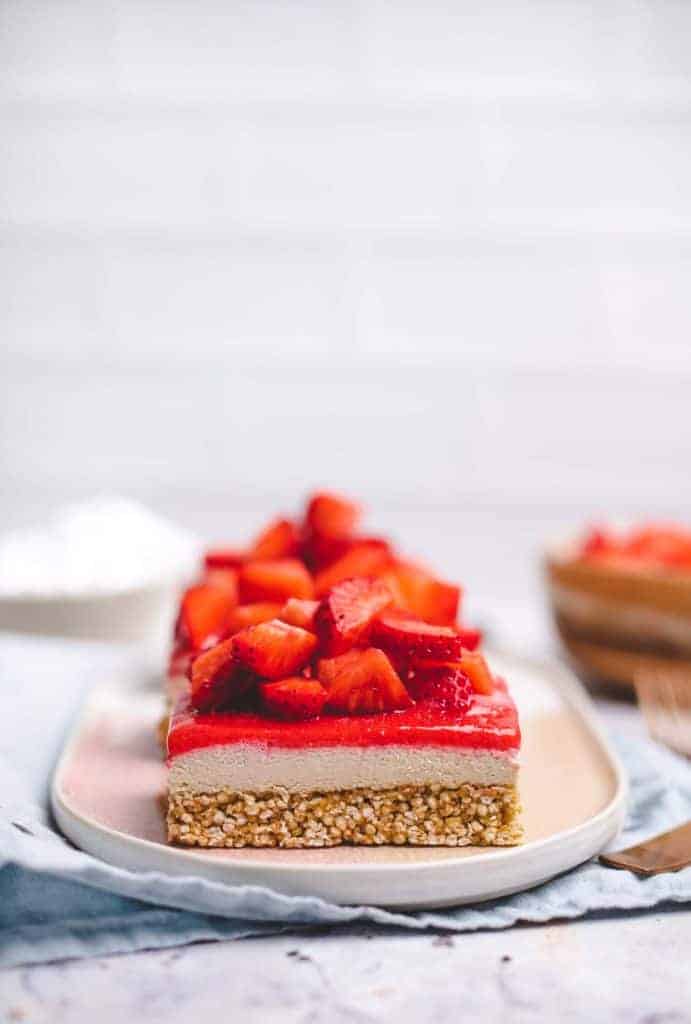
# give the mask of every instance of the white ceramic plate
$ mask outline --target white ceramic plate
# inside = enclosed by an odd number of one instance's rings
[[[619,832],[625,811],[626,786],[621,767],[598,724],[592,704],[571,674],[562,668],[493,653],[490,657],[493,668],[507,678],[520,709],[523,740],[521,783],[526,842],[514,848],[339,847],[322,850],[187,850],[166,845],[162,805],[166,774],[154,733],[162,708],[161,697],[130,679],[96,690],[64,751],[53,780],[52,807],[60,828],[76,845],[104,861],[129,869],[201,877],[231,884],[260,884],[286,894],[318,896],[339,904],[366,904],[409,909],[433,908],[486,900],[529,888],[581,863],[603,850]]]

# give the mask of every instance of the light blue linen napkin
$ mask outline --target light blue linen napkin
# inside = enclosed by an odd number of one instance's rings
[[[135,873],[115,868],[73,848],[56,832],[47,809],[49,775],[64,732],[86,686],[92,679],[102,681],[104,672],[122,670],[127,655],[104,649],[4,637],[0,643],[0,684],[5,694],[12,694],[12,713],[4,716],[0,728],[0,772],[4,783],[0,795],[0,962],[2,966],[173,946],[201,940],[238,938],[280,931],[304,925],[334,925],[365,921],[376,926],[466,931],[577,917],[590,912],[648,908],[663,903],[691,902],[691,869],[645,879],[590,862],[531,891],[476,906],[430,912],[402,913],[371,907],[339,907],[314,898],[287,897],[259,887],[232,887],[197,878]],[[629,845],[691,818],[691,770],[684,760],[648,742],[618,745],[631,781],[631,804],[621,845]]]

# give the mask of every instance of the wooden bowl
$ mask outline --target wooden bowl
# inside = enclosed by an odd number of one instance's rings
[[[544,567],[549,600],[554,620],[561,639],[574,665],[588,681],[616,685],[632,692],[635,675],[641,670],[654,670],[684,666],[691,668],[691,573],[646,567],[634,568],[580,557],[576,545],[571,543],[552,548],[545,554]]]

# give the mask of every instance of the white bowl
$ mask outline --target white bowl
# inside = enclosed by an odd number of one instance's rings
[[[46,596],[0,596],[0,630],[22,633],[59,636],[116,643],[136,643],[162,647],[170,633],[179,589],[176,583],[168,581],[138,586],[128,590],[85,594],[65,594]]]

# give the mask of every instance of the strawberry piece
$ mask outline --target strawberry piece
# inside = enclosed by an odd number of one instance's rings
[[[319,602],[310,600],[306,600],[290,597],[277,615],[281,620],[289,624],[303,628],[314,632],[315,628],[315,615],[319,606]]]
[[[234,639],[228,639],[199,654],[192,662],[189,670],[190,688],[190,704],[199,711],[208,711],[232,704],[236,699],[244,694],[253,684],[253,676],[239,665],[235,657]]]
[[[206,569],[236,569],[241,565],[244,559],[244,552],[236,548],[221,547],[207,550],[204,556],[204,565]]]
[[[410,673],[405,684],[415,701],[429,701],[456,709],[460,712],[466,712],[472,702],[473,686],[469,677],[458,663],[431,662],[420,662]]]
[[[225,591],[232,595],[235,603],[237,603],[238,587],[238,573],[236,569],[228,568],[213,568],[206,570],[204,577],[204,583]]]
[[[482,632],[477,629],[456,625],[454,628],[457,635],[461,640],[463,647],[470,651],[475,651],[482,641]]]
[[[226,634],[231,635],[250,626],[265,622],[277,617],[281,610],[281,605],[275,602],[257,602],[237,606],[230,614],[226,627]]]
[[[298,552],[300,540],[298,528],[292,520],[280,518],[273,521],[256,537],[247,554],[247,560],[271,560],[295,556]]]
[[[306,521],[308,529],[315,534],[324,537],[346,537],[352,535],[361,515],[361,509],[359,505],[333,493],[325,492],[318,492],[312,496],[307,506]]]
[[[321,571],[316,576],[314,582],[316,595],[320,597],[341,581],[357,576],[378,576],[387,568],[391,560],[391,551],[389,545],[384,541],[374,539],[356,544],[334,563]]]
[[[691,567],[691,532],[672,524],[650,524],[630,531],[623,535],[618,535],[606,530],[595,528],[591,529],[581,544],[581,557],[606,560],[609,564],[634,571],[640,565],[678,569]]]
[[[206,583],[191,586],[184,594],[175,628],[175,637],[179,646],[198,650],[213,639],[224,635],[227,620],[236,603],[235,593]]]
[[[317,645],[316,637],[308,631],[288,624],[278,619],[274,619],[248,628],[238,633],[233,638],[235,655],[238,661],[248,669],[260,676],[269,679],[280,679],[295,674],[307,664],[315,650]]]
[[[464,651],[459,661],[460,668],[469,678],[476,693],[491,695],[494,690],[494,680],[491,672],[483,655],[478,652]]]
[[[372,642],[381,647],[395,659],[420,658],[455,661],[460,659],[463,648],[463,640],[452,627],[433,625],[392,610],[384,613],[374,625],[372,632]]]
[[[273,560],[250,562],[241,569],[239,579],[239,593],[242,602],[273,601],[282,603],[290,597],[309,599],[313,598],[314,588],[312,577],[302,562],[296,559]]]
[[[589,557],[601,555],[607,553],[612,547],[612,543],[611,539],[606,532],[602,529],[595,527],[590,529],[582,544],[582,552],[583,556]]]
[[[303,540],[302,555],[307,565],[315,572],[319,572],[331,566],[345,556],[356,547],[370,545],[374,548],[383,549],[390,551],[390,544],[382,537],[366,535],[356,536],[331,537],[308,533]]]
[[[320,680],[323,676],[330,679],[326,708],[331,712],[350,715],[371,714],[404,709],[413,705],[411,698],[385,653],[375,648],[369,648],[365,650],[353,651],[334,659],[328,659],[319,663]],[[338,664],[328,665],[329,660]]]
[[[327,698],[327,692],[318,681],[298,676],[260,684],[258,688],[263,705],[267,712],[281,718],[303,720],[317,717],[321,713]]]
[[[457,617],[461,593],[460,587],[439,580],[425,569],[408,562],[396,562],[385,576],[396,596],[397,604],[416,617],[431,623],[441,625],[452,625]]]
[[[331,537],[308,533],[304,535],[301,551],[302,556],[309,568],[317,572],[332,564],[344,555],[353,547],[353,540],[349,537]]]
[[[327,657],[344,653],[356,645],[366,644],[374,620],[392,601],[391,591],[382,581],[359,577],[336,584],[323,599],[316,614],[315,624],[321,650]]]
[[[691,553],[691,544],[689,535],[686,531],[674,526],[652,525],[633,531],[628,539],[623,542],[622,547],[625,554],[652,564],[667,566],[681,566],[688,564]]]
[[[344,654],[335,657],[318,660],[316,668],[317,677],[326,689],[330,689],[339,673],[345,670],[350,666],[357,664],[363,651],[359,649],[353,649]]]
[[[433,623],[445,625],[452,625],[456,620],[462,595],[462,590],[459,586],[437,579],[433,579],[427,585],[422,608],[423,613],[421,617]]]

